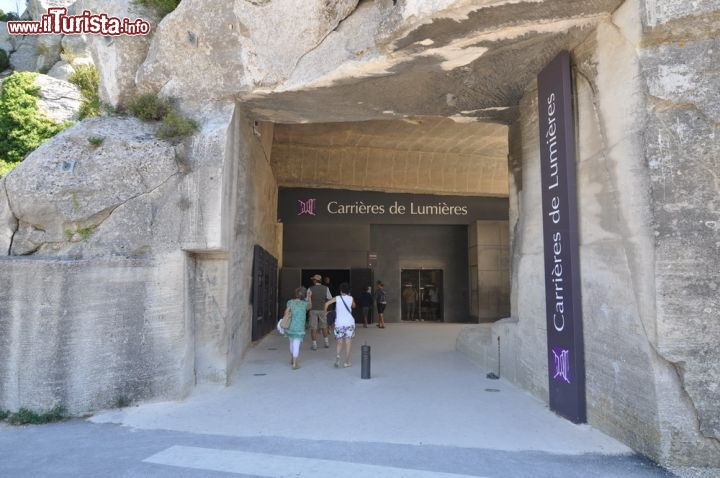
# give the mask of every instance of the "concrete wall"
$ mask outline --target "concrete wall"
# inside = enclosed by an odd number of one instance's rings
[[[253,244],[259,244],[276,255],[279,248],[276,226],[277,188],[269,163],[273,126],[253,123],[235,114],[235,104],[203,104],[199,107],[183,105],[202,119],[203,130],[181,144],[160,143],[153,137],[152,126],[121,118],[92,119],[83,131],[68,131],[45,144],[2,181],[0,213],[4,220],[3,238],[6,244],[35,241],[24,257],[10,256],[0,260],[0,274],[13,278],[0,293],[0,409],[30,408],[41,411],[60,403],[73,414],[115,405],[120,400],[183,398],[197,381],[228,381],[250,342],[250,286]],[[147,151],[162,153],[163,175],[154,181],[137,180],[128,172],[156,171],[160,162]],[[62,234],[69,224],[85,224],[85,216],[96,218],[86,236]],[[98,130],[107,135],[102,148],[88,149],[86,136]],[[67,156],[76,162],[73,174],[59,172],[56,163]],[[41,235],[31,234],[38,217],[54,221]],[[24,195],[36,189],[44,192],[41,199],[26,200]],[[47,181],[52,187],[26,186],[27,181]],[[115,141],[136,142],[129,147],[113,146]],[[127,183],[140,190],[121,194]],[[147,166],[131,167],[137,162],[148,162]]]
[[[223,220],[229,235],[230,251],[229,255],[228,314],[227,331],[228,343],[227,360],[229,381],[251,343],[252,309],[250,302],[254,245],[258,244],[278,259],[281,242],[277,225],[277,185],[270,165],[273,133],[273,124],[257,123],[245,117],[240,111],[236,109],[228,139],[225,167],[225,207],[223,213]]]
[[[718,392],[717,291],[718,256],[715,223],[717,216],[717,142],[707,140],[718,120],[714,99],[701,97],[718,84],[716,72],[707,76],[707,54],[717,50],[717,37],[689,39],[642,29],[647,12],[638,1],[629,1],[572,53],[576,101],[578,210],[588,412],[588,422],[656,460],[671,465],[720,465],[717,428]],[[473,340],[487,351],[475,355],[490,369],[497,364],[492,351],[499,335],[504,376],[547,401],[547,375],[537,99],[536,84],[529,86],[520,104],[520,118],[510,129],[512,256],[512,318],[487,327],[470,328],[458,342],[461,349]],[[676,21],[697,24],[701,19],[684,18]]]
[[[510,315],[510,281],[509,258],[509,226],[507,221],[478,221],[468,227],[468,252],[470,300],[470,318],[484,322],[493,321]]]
[[[402,269],[443,269],[444,289],[442,299],[444,307],[443,316],[446,322],[463,322],[469,320],[469,296],[467,270],[467,226],[434,226],[394,225],[376,225],[371,228],[371,242],[373,249],[377,254],[377,264],[374,270],[375,280],[383,280],[388,298],[388,303],[385,315],[386,322],[397,322],[401,320],[401,297],[402,287],[400,274]]]
[[[115,405],[120,401],[132,401],[162,397],[182,397],[188,393],[193,382],[192,336],[184,315],[182,298],[184,263],[183,253],[176,252],[151,260],[114,259],[82,261],[75,260],[7,258],[0,260],[3,277],[13,277],[0,290],[0,408],[14,410],[21,407],[44,411],[61,404],[73,415]]]
[[[217,252],[207,253],[188,253],[186,263],[186,292],[187,308],[186,312],[189,316],[189,326],[193,333],[191,346],[193,353],[194,383],[211,382],[226,382],[228,371],[227,361],[228,339],[226,332],[226,325],[228,318],[228,262],[226,253]]]
[[[370,241],[370,224],[285,224],[284,229],[285,260],[283,266],[290,267],[333,269],[366,268],[368,261],[368,252],[371,248]]]
[[[645,2],[644,26],[639,61],[647,95],[644,157],[648,168],[650,201],[652,205],[655,254],[657,323],[656,328],[658,353],[673,366],[674,378],[682,384],[679,397],[691,412],[690,422],[670,403],[661,403],[661,411],[667,426],[667,454],[680,456],[688,453],[701,456],[714,453],[715,466],[720,466],[720,295],[720,144],[717,138],[720,121],[720,69],[720,2],[713,0],[691,2],[655,0]],[[697,442],[686,435],[687,427],[710,439],[696,450]]]

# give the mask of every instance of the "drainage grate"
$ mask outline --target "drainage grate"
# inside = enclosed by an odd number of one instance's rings
[[[268,374],[264,373],[256,373],[252,375],[256,376],[265,376]]]
[[[500,392],[500,389],[490,388],[486,388],[485,391],[488,392]]]

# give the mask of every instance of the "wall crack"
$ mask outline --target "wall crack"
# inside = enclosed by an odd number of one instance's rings
[[[9,213],[10,212],[12,219],[11,221],[15,223],[11,226],[12,231],[10,237],[8,248],[4,255],[9,256],[12,250],[13,243],[18,232],[20,227],[20,221],[14,211],[11,203],[10,196],[5,185],[5,181],[3,179],[2,184],[2,189],[7,205]]]
[[[340,27],[340,25],[344,22],[357,10],[360,0],[357,0],[353,8],[343,17],[338,20],[332,28],[329,28],[327,32],[319,39],[317,43],[299,57],[295,62],[291,70],[292,73],[288,77],[292,77],[294,73],[298,66],[305,57],[319,48],[331,34],[338,31]]]

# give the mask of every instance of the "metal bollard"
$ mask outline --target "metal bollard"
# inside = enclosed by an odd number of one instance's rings
[[[371,373],[371,358],[370,353],[371,347],[366,344],[361,346],[361,379],[370,379]]]

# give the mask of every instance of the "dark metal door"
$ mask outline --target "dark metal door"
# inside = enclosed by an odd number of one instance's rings
[[[252,291],[251,299],[253,314],[252,323],[252,341],[258,340],[274,329],[278,315],[277,310],[277,259],[264,249],[257,244],[254,248]]]

